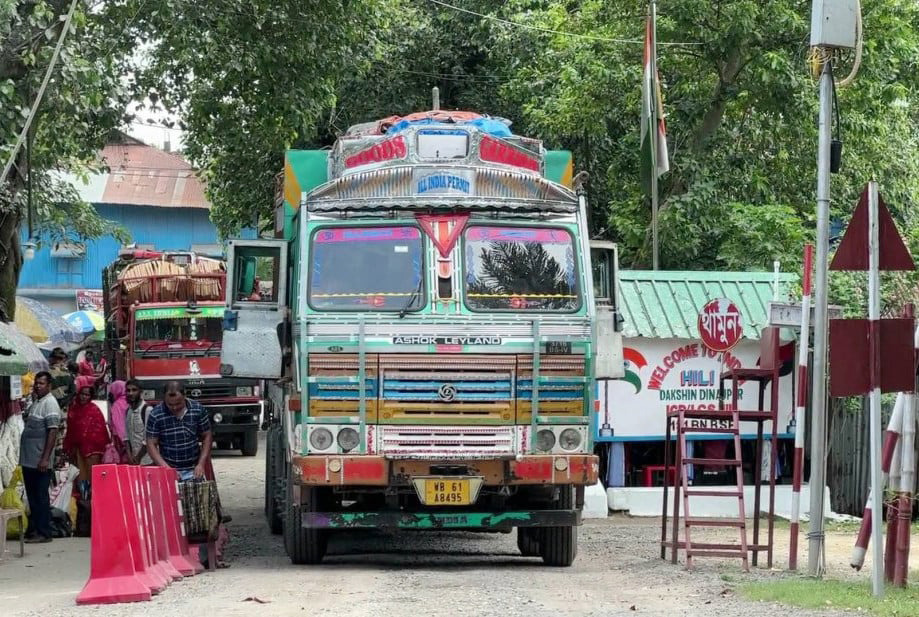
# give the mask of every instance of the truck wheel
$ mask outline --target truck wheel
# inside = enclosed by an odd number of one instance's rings
[[[283,533],[284,482],[284,464],[285,458],[282,448],[280,427],[271,427],[268,432],[266,443],[267,448],[266,457],[266,516],[272,534],[279,535]]]
[[[292,563],[296,565],[308,565],[319,564],[323,559],[327,545],[327,539],[320,529],[304,528],[301,521],[301,515],[305,508],[315,511],[319,495],[317,489],[303,487],[300,491],[308,491],[307,504],[297,505],[293,504],[293,474],[288,472],[284,529],[285,548]]]
[[[541,556],[540,546],[538,532],[539,528],[517,527],[517,545],[520,551],[523,556],[532,557]]]
[[[558,567],[568,567],[573,563],[577,554],[577,527],[573,526],[543,528],[540,540],[540,555],[546,565]],[[561,485],[559,498],[556,502],[556,508],[564,510],[573,509],[575,501],[573,487]]]
[[[241,452],[243,456],[249,457],[256,456],[258,449],[258,434],[257,430],[253,430],[244,434],[242,439]]]

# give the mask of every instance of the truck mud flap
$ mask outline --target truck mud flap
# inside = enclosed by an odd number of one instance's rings
[[[552,527],[575,526],[581,524],[581,512],[577,510],[539,510],[533,511],[489,512],[332,512],[305,512],[302,516],[302,526],[309,528],[348,529],[392,528],[399,529],[434,530],[440,529],[449,530],[469,529],[478,530],[507,530],[517,527]]]

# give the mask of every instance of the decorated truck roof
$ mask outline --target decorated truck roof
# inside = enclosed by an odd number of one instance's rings
[[[283,176],[279,180],[276,208],[276,234],[290,237],[290,223],[306,194],[306,207],[312,212],[331,214],[353,211],[375,211],[395,209],[492,209],[560,213],[576,212],[578,196],[572,191],[573,169],[571,153],[567,151],[546,151],[541,141],[511,134],[508,121],[475,113],[435,110],[353,126],[337,140],[331,150],[310,151],[294,150],[286,152]]]

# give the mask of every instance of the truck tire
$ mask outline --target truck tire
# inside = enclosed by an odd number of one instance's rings
[[[562,527],[544,527],[540,536],[540,554],[545,564],[549,566],[560,567],[569,567],[575,560],[577,553],[577,526],[564,526]],[[568,510],[574,508],[575,500],[573,486],[561,486],[559,498],[556,502],[556,509]]]
[[[530,557],[534,557],[541,556],[539,537],[539,529],[528,527],[517,527],[517,546],[523,556]]]
[[[288,471],[284,528],[285,549],[292,563],[296,565],[310,565],[319,564],[323,559],[327,545],[327,538],[319,529],[303,528],[301,520],[301,515],[305,507],[315,511],[318,497],[318,489],[302,487],[300,491],[308,491],[308,499],[306,504],[298,505],[293,504],[293,475]]]
[[[284,482],[284,466],[285,458],[282,448],[280,427],[273,426],[269,428],[266,440],[266,475],[265,479],[266,505],[266,516],[271,533],[280,536],[283,532]]]
[[[256,456],[258,449],[258,432],[257,429],[244,433],[241,446],[241,452],[243,456],[249,457]]]

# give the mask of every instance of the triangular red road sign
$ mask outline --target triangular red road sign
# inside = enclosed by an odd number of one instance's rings
[[[853,271],[865,271],[869,270],[868,241],[868,189],[866,185],[830,266],[830,270]],[[879,270],[884,271],[915,271],[915,264],[896,227],[891,215],[882,198],[878,195]]]
[[[425,232],[434,243],[443,258],[447,258],[452,250],[459,236],[463,230],[469,218],[469,213],[461,214],[444,214],[436,215],[416,214],[415,216]]]

